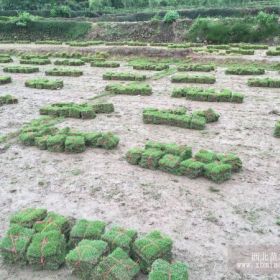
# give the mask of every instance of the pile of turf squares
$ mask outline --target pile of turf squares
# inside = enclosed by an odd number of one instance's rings
[[[42,150],[47,150],[51,152],[56,152],[79,153],[86,151],[86,147],[99,148],[107,149],[108,150],[116,148],[119,142],[119,137],[110,132],[75,132],[70,130],[69,128],[59,129],[54,126],[58,121],[54,119],[48,117],[44,117],[37,120],[31,122],[22,128],[20,133],[19,138],[22,143],[27,146],[35,146]]]
[[[277,121],[274,131],[274,135],[275,137],[279,137],[280,139],[280,120],[278,121]]]
[[[67,103],[56,103],[54,104],[48,105],[40,109],[40,114],[43,115],[48,115],[56,117],[68,117],[72,118],[91,119],[95,118],[97,113],[110,113],[114,112],[114,107],[112,103],[101,103],[91,104],[83,103],[85,104]]]
[[[188,280],[188,266],[181,262],[171,262],[173,241],[167,236],[159,231],[153,231],[138,237],[137,231],[116,226],[106,229],[107,224],[102,221],[77,220],[72,218],[63,216],[54,212],[49,212],[45,209],[27,208],[13,214],[10,219],[10,226],[4,237],[0,241],[0,251],[3,261],[8,264],[28,265],[37,270],[57,270],[65,263],[73,275],[85,280],[131,280],[136,278],[140,273],[149,274],[148,280]]]
[[[0,106],[10,104],[14,104],[18,103],[18,99],[10,95],[3,95],[5,96],[0,96]]]
[[[185,145],[179,145],[171,143],[170,144],[150,141],[146,143],[145,148],[133,148],[128,151],[126,155],[126,158],[129,163],[135,165],[139,165],[144,168],[155,170],[159,169],[159,170],[177,175],[186,176],[193,179],[198,177],[203,176],[217,183],[221,183],[231,178],[232,173],[240,171],[242,168],[242,162],[239,157],[231,153],[228,154],[216,153],[210,150],[201,150],[192,157],[192,148]]]
[[[199,111],[195,111],[188,115],[186,108],[180,107],[181,108],[161,110],[153,108],[144,109],[143,114],[143,122],[146,124],[156,124],[161,125],[159,124],[174,126],[184,128],[201,130],[205,129],[207,123],[216,122],[219,120],[220,115],[210,108],[207,110]]]

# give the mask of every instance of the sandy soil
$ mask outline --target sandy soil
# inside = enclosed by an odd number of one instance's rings
[[[171,99],[170,94],[175,85],[170,83],[170,77],[149,81],[153,88],[154,94],[147,97],[133,96],[121,96],[107,97],[115,106],[115,113],[108,115],[98,115],[95,120],[84,120],[66,119],[61,125],[88,131],[93,130],[112,131],[120,136],[121,140],[118,150],[110,151],[88,149],[85,153],[76,155],[50,153],[36,148],[25,147],[17,142],[13,143],[10,148],[0,153],[0,237],[7,231],[9,216],[15,211],[23,207],[42,207],[78,218],[100,219],[112,224],[135,228],[142,234],[158,228],[174,239],[174,258],[188,263],[190,267],[190,279],[199,280],[280,279],[279,275],[270,276],[244,275],[235,271],[229,271],[227,267],[227,246],[233,245],[279,244],[280,228],[274,223],[279,215],[280,203],[279,197],[280,185],[280,141],[272,136],[274,125],[279,116],[269,113],[274,109],[280,109],[280,89],[249,88],[246,84],[247,77],[224,75],[224,69],[219,68],[216,72],[217,82],[212,86],[218,89],[227,88],[244,93],[246,97],[244,104],[191,102],[183,99]],[[235,152],[243,159],[244,170],[222,185],[217,185],[203,178],[195,180],[140,168],[128,164],[123,157],[130,147],[144,144],[148,140],[165,141],[191,145],[195,152],[202,148],[215,150],[221,152]],[[9,93],[18,97],[20,104],[0,107],[0,135],[18,131],[24,123],[38,117],[38,109],[46,104],[60,101],[84,102],[88,99],[101,93],[108,82],[102,81],[102,74],[107,70],[83,66],[84,76],[77,78],[63,78],[65,85],[62,90],[54,91],[30,89],[24,87],[24,81],[33,76],[44,76],[43,70],[52,66],[42,66],[39,74],[12,74],[13,83],[1,86],[1,93]],[[170,108],[181,105],[193,110],[211,107],[222,114],[219,123],[208,125],[206,130],[198,131],[165,126],[143,125],[141,117],[142,109],[146,107]],[[57,272],[33,272],[30,268],[23,269],[7,266],[0,263],[0,280],[35,280],[74,279],[64,267]],[[132,70],[123,63],[122,67],[115,71]],[[216,193],[210,191],[209,187],[217,187],[220,191]],[[266,76],[280,76],[275,72],[268,72]],[[141,275],[138,279],[147,279]]]

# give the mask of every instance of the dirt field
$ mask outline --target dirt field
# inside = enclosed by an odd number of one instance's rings
[[[270,111],[280,109],[280,89],[249,88],[246,84],[248,77],[225,75],[224,68],[219,68],[215,73],[217,81],[212,87],[217,89],[228,88],[246,95],[244,104],[196,102],[169,97],[175,85],[170,83],[170,76],[157,80],[147,81],[153,86],[153,95],[145,97],[137,96],[110,96],[105,98],[115,104],[115,113],[108,115],[99,115],[93,120],[67,119],[59,125],[87,131],[96,130],[111,131],[120,136],[121,141],[118,148],[112,151],[89,149],[84,153],[76,155],[50,153],[33,147],[25,147],[16,141],[7,149],[3,149],[4,143],[0,147],[0,237],[7,230],[9,217],[14,211],[24,207],[41,207],[78,218],[97,219],[105,220],[109,224],[116,224],[137,229],[142,234],[157,228],[171,236],[174,241],[174,259],[189,263],[191,280],[233,280],[254,279],[271,280],[280,279],[279,275],[269,276],[249,276],[227,270],[227,249],[229,245],[279,244],[280,228],[275,222],[280,213],[280,201],[279,197],[280,185],[280,140],[272,136],[275,123],[280,117]],[[218,152],[233,152],[240,156],[244,165],[243,171],[233,175],[232,179],[220,185],[216,185],[208,180],[201,178],[193,180],[157,171],[147,170],[128,164],[123,156],[130,147],[145,145],[146,140],[152,140],[187,144],[193,147],[194,153],[200,149],[212,149]],[[84,76],[77,78],[63,77],[65,88],[55,91],[30,89],[24,86],[24,81],[32,77],[44,77],[44,70],[53,66],[41,66],[38,74],[11,74],[14,83],[1,86],[1,94],[9,93],[19,98],[19,104],[0,107],[0,135],[18,131],[23,124],[39,116],[39,110],[43,105],[56,102],[85,102],[103,92],[107,82],[102,80],[102,75],[107,69],[93,68],[87,65],[78,68],[84,69]],[[213,108],[221,114],[220,122],[208,125],[205,131],[199,131],[165,126],[145,125],[142,121],[142,109],[146,107],[171,108],[180,105],[186,106],[189,110]],[[10,267],[0,263],[0,280],[21,280],[74,279],[65,268],[55,272],[34,272],[30,269]],[[131,70],[127,63],[122,62],[122,66],[115,71]],[[277,72],[268,71],[265,76],[280,77]],[[211,187],[219,188],[219,192],[210,192]],[[150,74],[154,72],[132,71]],[[147,279],[141,275],[138,279]]]

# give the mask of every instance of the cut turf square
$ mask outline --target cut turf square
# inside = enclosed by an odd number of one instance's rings
[[[0,243],[0,247],[1,255],[4,261],[4,262],[11,263],[15,263],[26,264],[27,261],[26,256],[26,252],[29,245],[34,234],[34,230],[33,229],[25,228],[17,224],[12,224],[7,232],[5,236],[1,241]]]
[[[160,258],[167,261],[170,261],[172,256],[172,245],[173,243],[171,239],[167,236],[158,231],[154,231],[141,238],[136,240],[133,245],[133,255],[136,261],[140,263],[140,267],[142,272],[147,273],[151,270],[152,265],[154,261]]]
[[[96,240],[101,239],[102,234],[104,233],[106,225],[106,223],[101,221],[90,221],[82,219],[83,220],[78,220],[73,227],[70,233],[70,237],[69,241],[71,245],[75,245],[84,239],[92,240]]]
[[[13,215],[11,216],[10,221],[11,224],[17,224],[24,227],[31,228],[32,228],[35,223],[39,221],[42,221],[47,215],[47,211],[46,209],[32,208],[28,208],[17,212]]]
[[[180,164],[180,174],[188,177],[192,179],[203,175],[204,167],[204,163],[197,161],[194,159],[187,159],[189,160],[182,161]]]
[[[67,136],[65,142],[65,152],[72,153],[81,153],[85,151],[86,149],[85,142],[85,138],[81,136]]]
[[[177,174],[177,176],[180,172],[179,168],[181,160],[179,156],[177,156],[170,154],[166,154],[160,159],[159,164],[159,169],[165,172],[171,173],[173,174]]]
[[[66,257],[66,263],[69,268],[72,272],[72,274],[82,279],[90,279],[96,266],[101,260],[103,256],[109,252],[108,244],[106,242],[99,240],[82,240],[75,249],[71,250]]]
[[[27,258],[30,264],[34,269],[39,270],[45,269],[48,270],[55,270],[59,269],[62,264],[64,263],[66,254],[66,244],[65,237],[58,231],[47,231],[38,233],[33,236],[32,241],[27,251]]]
[[[124,228],[116,226],[104,233],[101,238],[108,243],[109,246],[111,251],[112,251],[118,247],[122,248],[122,249],[128,253],[130,253],[131,248],[132,244],[136,238],[138,233],[134,230],[130,229],[124,229]]]
[[[143,152],[139,165],[140,164],[141,167],[155,170],[156,169],[158,168],[160,159],[164,156],[164,152],[160,150],[156,149],[148,149]]]
[[[111,253],[111,254],[101,261],[94,271],[92,279],[97,280],[131,280],[136,277],[140,270],[139,265],[130,258],[127,253],[120,248],[118,248]]]
[[[151,272],[150,272],[148,280],[187,280],[189,279],[188,274],[188,266],[185,264],[181,262],[176,262],[171,264],[164,260],[160,259],[158,259],[153,263]]]
[[[36,232],[44,232],[53,231],[55,230],[65,234],[69,233],[70,224],[69,223],[69,219],[65,217],[54,212],[49,212],[46,218],[42,221],[37,222],[34,224],[34,228]]]
[[[205,171],[204,172],[205,177],[215,182],[216,183],[221,183],[225,181],[230,179],[231,175],[231,171],[232,167],[230,164],[226,164],[213,162],[213,163],[206,164],[204,168]]]

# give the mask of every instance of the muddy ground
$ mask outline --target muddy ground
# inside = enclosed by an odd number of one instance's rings
[[[97,219],[105,220],[109,224],[116,224],[137,229],[142,234],[158,228],[174,239],[174,259],[186,262],[190,265],[190,279],[199,280],[280,279],[280,276],[244,275],[237,271],[230,271],[227,266],[227,249],[229,245],[240,245],[279,244],[280,228],[276,223],[280,207],[279,193],[280,189],[280,140],[272,136],[275,123],[280,117],[270,112],[274,110],[280,110],[280,89],[249,88],[246,84],[248,77],[225,75],[224,68],[219,68],[215,73],[217,81],[212,87],[217,89],[228,88],[246,94],[245,102],[241,104],[197,102],[171,98],[172,89],[177,86],[170,83],[170,76],[157,80],[148,80],[153,88],[153,95],[145,97],[137,96],[107,96],[106,100],[113,102],[115,106],[115,113],[107,115],[99,115],[93,120],[67,119],[59,125],[87,131],[96,130],[111,131],[119,135],[121,140],[118,149],[111,151],[89,149],[84,153],[75,155],[51,153],[39,150],[35,147],[25,147],[12,138],[10,148],[0,150],[0,237],[7,230],[9,217],[13,212],[25,207],[41,207],[78,218]],[[144,145],[147,140],[164,141],[191,145],[195,153],[200,149],[212,149],[219,152],[234,152],[242,158],[244,165],[243,172],[233,175],[232,179],[220,185],[202,178],[194,180],[157,171],[147,170],[128,164],[124,158],[126,151],[131,147]],[[39,116],[38,111],[43,105],[56,102],[88,102],[90,98],[98,95],[103,92],[107,82],[102,80],[102,75],[107,69],[92,68],[88,65],[82,67],[84,75],[78,78],[63,77],[65,87],[57,91],[41,90],[26,88],[23,82],[32,77],[44,77],[44,70],[52,66],[41,66],[39,74],[11,74],[14,83],[1,86],[1,94],[10,93],[19,99],[19,104],[0,107],[0,135],[16,132],[27,122]],[[220,122],[207,125],[206,131],[198,131],[166,126],[145,125],[142,121],[142,109],[146,107],[169,108],[181,105],[186,106],[189,110],[204,109],[211,107],[221,114]],[[28,268],[23,269],[0,264],[0,280],[35,280],[74,279],[65,268],[55,272],[35,272]],[[127,63],[123,62],[121,68],[115,71],[131,70]],[[265,76],[280,77],[278,73],[268,71]],[[155,72],[134,71],[151,75]],[[209,191],[216,187],[220,192]],[[141,275],[138,279],[147,279]]]

